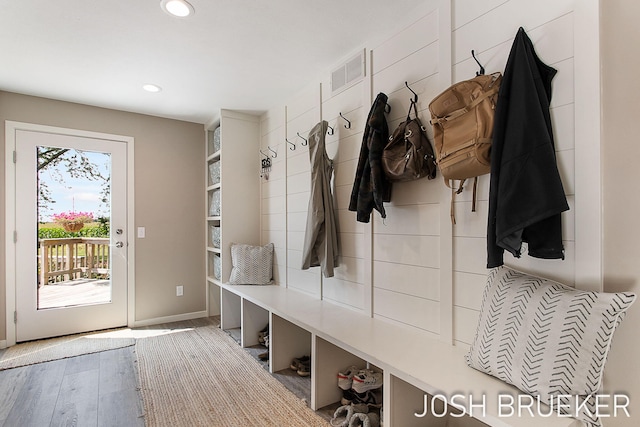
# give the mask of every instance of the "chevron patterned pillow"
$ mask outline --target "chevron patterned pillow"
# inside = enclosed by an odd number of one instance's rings
[[[229,284],[242,284],[263,285],[272,283],[273,262],[274,244],[270,243],[264,246],[256,246],[245,244],[232,243],[231,248],[232,270],[230,275]]]
[[[545,279],[523,273],[503,266],[490,271],[484,292],[477,331],[466,360],[469,366],[498,378],[508,383],[548,404],[556,411],[576,417],[590,426],[602,426],[594,396],[598,393],[601,386],[605,362],[614,332],[636,297],[634,293],[602,293],[582,291]]]

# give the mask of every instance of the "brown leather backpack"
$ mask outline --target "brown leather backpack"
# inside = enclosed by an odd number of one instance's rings
[[[433,99],[429,106],[434,134],[434,143],[436,154],[436,160],[446,184],[451,187],[449,180],[461,180],[455,194],[459,194],[463,189],[465,179],[474,178],[472,211],[475,211],[477,177],[490,172],[490,155],[495,109],[502,77],[499,72],[488,75],[481,74],[472,79],[456,83]],[[452,221],[455,223],[452,198]]]
[[[381,162],[383,170],[388,179],[393,182],[414,180],[425,177],[432,180],[436,175],[436,168],[434,151],[428,138],[424,127],[417,116],[416,103],[412,100],[407,119],[396,128],[383,150]],[[410,118],[412,108],[416,118]]]

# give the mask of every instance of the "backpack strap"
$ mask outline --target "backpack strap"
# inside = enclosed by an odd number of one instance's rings
[[[463,186],[466,180],[464,179],[460,181],[459,188],[452,192],[450,211],[450,216],[452,224],[454,225],[456,224],[455,215],[454,205],[455,201],[455,196],[463,191]],[[474,177],[472,200],[472,212],[476,212],[477,185],[478,181],[478,176]],[[445,183],[449,188],[453,189],[448,180],[445,179]]]

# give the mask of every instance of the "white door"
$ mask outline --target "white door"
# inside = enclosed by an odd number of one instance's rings
[[[127,325],[127,141],[75,135],[73,131],[63,129],[58,132],[15,129],[15,231],[15,318],[17,342]],[[67,156],[67,165],[56,170],[43,166],[57,163],[57,155]],[[93,167],[91,174],[99,176],[96,183],[79,171]],[[93,208],[82,205],[87,200],[101,203]],[[73,221],[86,224],[80,226],[68,223]],[[87,226],[85,232],[76,228]],[[90,235],[102,231],[99,237]],[[45,238],[38,236],[46,231]],[[62,190],[53,191],[58,185]],[[61,231],[63,224],[68,230]]]

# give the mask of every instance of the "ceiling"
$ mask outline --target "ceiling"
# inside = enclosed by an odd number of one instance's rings
[[[259,113],[283,102],[310,82],[325,80],[331,68],[363,47],[374,47],[370,43],[392,35],[414,21],[415,12],[434,0],[189,0],[196,12],[189,18],[174,18],[160,9],[160,0],[0,0],[0,49],[2,61],[0,68],[0,90],[206,124],[216,118],[220,107]],[[154,83],[163,89],[158,93],[148,93],[141,88],[144,83]]]

